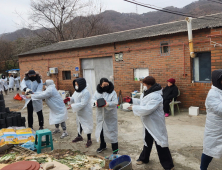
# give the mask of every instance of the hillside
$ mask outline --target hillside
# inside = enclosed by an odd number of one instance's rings
[[[131,29],[147,26],[164,23],[170,22],[178,20],[182,20],[186,17],[157,11],[153,12],[148,12],[143,14],[129,13],[121,13],[114,11],[109,10],[102,13],[103,18],[106,25],[108,25],[111,32],[121,31]],[[203,16],[205,15],[218,13],[222,12],[222,4],[215,3],[205,0],[200,0],[195,2],[194,2],[182,8],[176,8],[172,6],[170,7],[166,7],[165,9],[176,11],[188,14],[192,14],[194,16]],[[33,35],[32,31],[28,29],[22,29],[14,32],[1,35],[0,34],[0,38],[11,41],[15,40],[18,38],[25,37]]]

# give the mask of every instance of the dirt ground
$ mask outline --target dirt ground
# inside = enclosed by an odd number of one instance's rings
[[[206,115],[202,114],[198,116],[189,116],[187,111],[181,110],[180,114],[176,113],[174,117],[170,117],[166,118],[166,124],[168,132],[169,143],[169,147],[174,161],[175,166],[175,170],[197,170],[201,168],[199,168],[202,151],[202,147]],[[161,170],[163,169],[159,161],[155,145],[153,147],[149,164],[137,166],[135,163],[138,158],[141,151],[143,147],[143,134],[142,125],[141,121],[139,117],[135,117],[132,112],[124,112],[118,109],[119,150],[121,155],[128,155],[132,158],[133,164],[133,169],[141,170],[145,169],[154,170]],[[76,115],[69,108],[68,113],[69,118],[66,123],[69,136],[63,139],[59,139],[61,134],[54,135],[54,149],[70,149],[79,150],[88,154],[97,154],[96,150],[99,146],[95,139],[96,115],[94,109],[94,131],[92,135],[92,139],[93,145],[89,148],[85,148],[87,136],[83,134],[84,141],[74,144],[71,142],[77,135],[76,119]],[[9,95],[5,96],[6,106],[11,108],[11,110],[20,111],[24,105],[24,101],[16,101],[12,99],[16,92],[12,93],[9,93]],[[44,103],[43,111],[45,123],[44,127],[48,129],[53,130],[54,126],[49,125],[49,109]],[[222,170],[222,159],[214,159],[209,168],[209,170]],[[100,156],[106,156],[112,154],[111,145],[107,145],[108,149],[100,154]],[[34,130],[38,130],[38,120],[37,115],[38,114],[34,113]],[[22,116],[27,117],[27,113],[26,109],[22,111]],[[50,150],[44,150],[46,152]]]

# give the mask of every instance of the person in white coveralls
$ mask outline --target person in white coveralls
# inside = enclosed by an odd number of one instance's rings
[[[143,125],[144,135],[144,145],[143,150],[138,159],[136,164],[140,165],[145,163],[149,163],[151,150],[152,150],[153,142],[155,142],[156,147],[160,162],[162,166],[165,170],[170,170],[174,169],[174,166],[171,154],[169,148],[167,131],[165,121],[165,117],[163,109],[162,87],[158,84],[157,84],[155,79],[151,76],[147,76],[143,81],[144,91],[140,98],[141,99],[132,98],[130,102],[134,105],[128,109],[133,111],[134,115],[140,117]]]

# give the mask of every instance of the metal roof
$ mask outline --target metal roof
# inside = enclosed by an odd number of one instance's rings
[[[182,21],[178,21],[161,24],[150,26],[134,29],[106,34],[95,36],[84,38],[65,41],[62,41],[54,44],[39,48],[20,54],[18,55],[20,56],[40,53],[44,53],[57,51],[73,49],[93,46],[106,44],[125,41],[138,39],[163,35],[172,34],[183,32],[187,32],[187,24],[185,20],[180,20]],[[215,14],[201,17],[197,19],[193,19],[192,22],[192,28],[193,30],[197,30],[207,28],[211,28],[218,27],[222,26],[222,13],[217,13],[219,14]]]

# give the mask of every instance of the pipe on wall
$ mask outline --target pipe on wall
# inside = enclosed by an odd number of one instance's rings
[[[193,42],[192,27],[192,17],[187,17],[185,20],[187,21],[187,25],[188,33],[189,46],[190,54],[191,58],[195,58],[196,54],[195,56]]]

